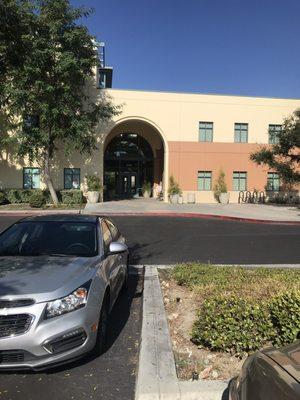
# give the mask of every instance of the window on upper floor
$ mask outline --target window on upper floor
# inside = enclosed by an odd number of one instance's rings
[[[279,134],[282,130],[282,125],[278,124],[269,124],[269,138],[268,142],[271,144],[275,144],[279,143]]]
[[[210,191],[212,188],[212,172],[210,171],[198,171],[198,190],[201,191]]]
[[[234,171],[233,174],[233,191],[242,191],[247,190],[247,172],[242,171]]]
[[[40,187],[40,168],[29,168],[25,167],[27,168],[23,168],[23,189],[39,189]]]
[[[202,142],[212,142],[213,140],[213,122],[209,122],[201,121],[199,123],[199,141]]]
[[[101,89],[105,89],[106,87],[106,73],[104,72],[100,72],[99,75],[99,88]]]
[[[239,143],[247,143],[248,141],[248,123],[235,123],[234,128],[234,142]]]
[[[269,172],[267,175],[267,190],[270,191],[279,191],[280,187],[280,181],[279,174],[274,172]]]
[[[64,171],[64,189],[79,189],[80,187],[80,168],[65,168]]]

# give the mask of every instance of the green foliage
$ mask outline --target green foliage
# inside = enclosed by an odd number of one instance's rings
[[[151,193],[152,187],[150,182],[149,181],[145,181],[142,186],[142,193],[144,194],[146,192]]]
[[[99,177],[95,175],[90,175],[86,177],[88,191],[99,191],[103,188],[102,187],[101,181]]]
[[[169,179],[169,187],[168,192],[169,196],[176,195],[181,195],[182,193],[182,191],[178,184],[175,180],[172,174]]]
[[[40,208],[46,205],[46,200],[44,194],[39,190],[35,190],[37,191],[33,192],[31,196],[30,195],[29,203],[31,207],[36,208]]]
[[[66,205],[75,205],[82,204],[83,202],[83,194],[81,190],[77,190],[73,189],[75,190],[63,190],[59,193],[61,193],[62,203]]]
[[[1,192],[0,193],[0,205],[2,205],[6,203],[7,201],[7,199],[5,193]]]
[[[225,174],[223,170],[220,170],[219,175],[214,185],[214,194],[216,199],[219,200],[219,197],[221,193],[227,193],[227,186],[225,180]]]
[[[283,129],[278,134],[278,143],[271,146],[262,146],[255,152],[250,155],[250,159],[259,165],[263,164],[268,166],[279,174],[283,182],[288,184],[299,183],[300,181],[300,156],[299,152],[300,146],[300,110],[296,110],[293,115],[285,120],[283,124]]]
[[[0,50],[0,60],[6,73],[1,76],[1,103],[5,105],[6,114],[8,118],[20,116],[18,129],[14,130],[14,138],[17,143],[19,157],[28,156],[30,161],[38,160],[42,163],[45,180],[49,188],[53,186],[51,178],[51,168],[57,144],[69,154],[75,151],[91,153],[96,147],[96,126],[101,122],[106,122],[119,112],[119,108],[113,105],[110,99],[104,93],[96,93],[93,70],[98,66],[98,58],[93,38],[81,21],[90,14],[91,10],[73,7],[68,0],[7,0],[8,7],[1,5],[0,36],[3,40]],[[85,90],[88,84],[90,91]]]
[[[295,340],[300,331],[300,291],[292,291],[280,296],[275,297],[271,302],[269,307],[270,307],[271,320],[276,331],[276,335],[274,340],[277,345],[285,345],[291,343]]]
[[[17,189],[10,189],[6,191],[6,196],[9,203],[13,204],[22,203],[21,192],[23,190]]]
[[[193,327],[192,335],[192,339],[196,344],[204,346],[214,350],[229,352],[235,353],[239,355],[253,351],[259,348],[265,343],[274,339],[275,332],[269,316],[268,307],[263,303],[253,303],[237,297],[226,298],[219,296],[212,299],[204,300],[196,321]]]
[[[171,277],[180,285],[188,287],[196,293],[200,305],[192,332],[192,339],[196,344],[216,350],[226,351],[240,355],[253,351],[269,343],[277,345],[283,345],[293,342],[300,331],[300,274],[298,270],[282,268],[247,268],[228,266],[219,267],[194,263],[178,265],[170,272]]]

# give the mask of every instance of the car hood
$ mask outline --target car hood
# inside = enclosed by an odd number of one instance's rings
[[[66,296],[78,287],[88,281],[94,276],[96,269],[98,257],[87,258],[79,257],[61,257],[36,256],[32,257],[0,257],[0,299],[10,299],[31,298],[38,302],[43,302]]]
[[[262,352],[265,354],[278,364],[292,376],[300,383],[300,339],[292,344],[285,347],[279,349],[271,348],[266,349]]]

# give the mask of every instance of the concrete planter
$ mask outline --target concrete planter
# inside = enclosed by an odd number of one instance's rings
[[[88,191],[87,196],[89,204],[90,203],[98,203],[100,194],[100,192],[96,191]]]
[[[170,203],[173,204],[178,204],[179,202],[179,196],[180,198],[179,194],[172,194],[174,195],[170,195]]]
[[[220,193],[219,198],[220,203],[223,204],[227,204],[229,203],[229,199],[230,195],[227,191],[226,193]]]
[[[143,193],[143,197],[146,198],[150,198],[151,193],[148,191],[144,191]]]

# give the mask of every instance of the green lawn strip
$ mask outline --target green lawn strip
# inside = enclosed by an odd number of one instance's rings
[[[218,266],[198,264],[181,264],[172,269],[169,273],[178,285],[185,286],[196,293],[199,303],[199,309],[190,338],[198,345],[214,350],[230,352],[232,354],[243,355],[251,352],[267,344],[278,345],[283,345],[293,342],[297,337],[300,331],[300,271],[284,268],[246,268],[230,266]]]

